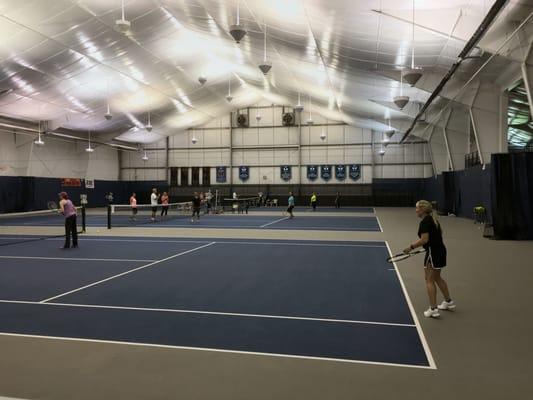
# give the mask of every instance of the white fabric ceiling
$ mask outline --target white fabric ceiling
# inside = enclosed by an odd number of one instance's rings
[[[236,21],[237,0],[131,0],[125,2],[126,19],[132,23],[130,34],[124,35],[114,30],[114,22],[121,17],[121,0],[0,0],[0,89],[9,91],[0,96],[0,114],[28,120],[51,120],[51,126],[79,131],[114,132],[119,139],[142,143],[151,142],[204,123],[231,110],[267,100],[279,104],[296,104],[298,91],[308,112],[311,95],[312,110],[327,117],[362,126],[380,126],[375,120],[405,117],[400,111],[382,104],[400,93],[399,82],[384,76],[411,64],[412,0],[240,0],[240,18],[248,33],[239,45],[228,35],[228,27]],[[487,0],[415,0],[415,64],[427,70],[446,71],[494,2]],[[265,78],[257,66],[263,59],[263,24],[267,24],[267,54],[274,67]],[[430,93],[406,86],[402,91],[416,101],[425,101]],[[154,130],[148,134],[144,128],[149,110]],[[108,99],[114,116],[109,122],[104,118]],[[225,98],[230,77],[233,101],[229,104]],[[205,75],[207,82],[203,87],[198,81],[199,75]]]

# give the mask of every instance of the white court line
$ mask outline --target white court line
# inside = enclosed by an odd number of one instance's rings
[[[282,218],[281,218],[277,220],[270,222],[260,226],[260,228],[263,228],[274,224],[280,222],[289,218],[290,217],[284,217]]]
[[[345,247],[343,246],[352,247],[387,247],[385,246],[345,244],[326,243],[329,241],[323,241],[319,239],[311,239],[306,241],[314,243],[303,243],[300,241],[291,242],[291,241],[278,242],[282,239],[272,239],[272,242],[236,241],[223,241],[217,240],[217,243],[225,243],[229,244],[233,243],[246,244],[282,245],[300,246],[338,246]],[[83,241],[121,242],[160,243],[206,243],[210,240],[175,240],[153,239],[115,239],[114,237],[104,237],[99,238],[91,237],[83,237]],[[364,240],[354,240],[349,242],[357,243],[358,242],[384,243],[383,239],[366,239]],[[7,240],[20,240],[29,239],[26,237],[2,237],[0,234],[0,240],[4,239]],[[51,238],[46,241],[63,241],[65,238]],[[323,244],[317,242],[325,242]]]
[[[85,258],[63,257],[51,257],[29,256],[20,256],[0,255],[0,259],[26,259],[49,260],[62,260],[85,261],[95,261],[118,262],[153,262],[158,260],[142,259],[115,259],[93,258]]]
[[[383,232],[382,226],[380,222],[379,218],[376,214],[375,217],[378,223],[380,231]]]
[[[428,343],[423,332],[419,321],[404,283],[400,273],[399,272],[396,262],[393,262],[394,267],[407,302],[409,308],[414,322],[417,330],[427,358],[430,364],[430,369],[437,369],[437,367],[433,357]],[[392,257],[392,253],[389,245],[387,241],[385,241],[390,256]]]
[[[138,271],[169,260],[178,257],[201,249],[215,244],[215,242],[210,242],[210,243],[179,253],[151,263],[138,267],[134,269],[123,272],[104,279],[79,288],[74,289],[69,291],[46,299],[40,301],[40,303],[45,303],[50,301],[67,295],[76,292],[80,291],[85,289],[102,283],[125,275]]]
[[[237,350],[233,350],[184,346],[142,343],[96,339],[88,339],[65,337],[39,335],[10,333],[4,332],[0,332],[0,336],[8,336],[39,339],[72,341],[77,342],[97,343],[147,347],[171,349],[189,350],[221,353],[238,354],[273,357],[299,359],[322,361],[329,361],[361,364],[370,365],[389,366],[409,368],[434,369],[428,366],[424,366],[411,364],[404,364],[359,360],[336,358],[313,356],[306,356],[287,354],[276,353],[256,352]]]
[[[0,303],[23,304],[71,307],[87,308],[108,309],[160,312],[190,314],[211,315],[230,316],[252,318],[277,319],[294,320],[335,323],[358,324],[406,327],[417,327],[413,324],[373,321],[320,318],[294,316],[259,314],[240,313],[230,312],[207,311],[197,310],[178,309],[120,306],[66,303],[58,303],[60,302],[49,303],[29,301],[12,300],[0,300]]]

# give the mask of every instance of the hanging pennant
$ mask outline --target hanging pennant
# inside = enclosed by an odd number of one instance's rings
[[[337,180],[341,181],[345,180],[346,176],[346,166],[344,165],[336,165],[335,168],[335,175]]]
[[[220,167],[216,167],[216,182],[219,183],[225,183],[226,181],[226,167],[222,166],[218,166]]]
[[[322,165],[321,168],[321,176],[323,180],[328,181],[331,179],[332,175],[331,166],[329,165]]]
[[[239,169],[239,179],[244,182],[245,180],[246,182],[249,178],[249,167],[247,166],[240,166]]]
[[[361,165],[359,164],[354,164],[349,166],[349,175],[352,180],[355,181],[359,180],[361,176]]]
[[[315,165],[308,165],[307,168],[307,176],[308,180],[313,181],[317,179],[318,177],[318,167]]]
[[[285,165],[280,167],[280,176],[283,181],[290,181],[292,177],[292,170],[291,166]]]

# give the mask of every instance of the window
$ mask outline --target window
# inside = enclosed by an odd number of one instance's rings
[[[182,167],[180,172],[181,178],[181,185],[179,186],[188,186],[188,168]]]
[[[176,167],[171,167],[170,170],[170,186],[177,186],[178,184],[178,168]]]
[[[199,167],[193,167],[192,170],[192,186],[198,186],[200,185],[199,178]]]
[[[211,185],[210,180],[210,167],[203,167],[202,180],[203,187],[204,186],[209,186]]]

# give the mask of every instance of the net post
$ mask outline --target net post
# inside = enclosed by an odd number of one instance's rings
[[[86,209],[84,205],[83,204],[81,209],[82,223],[82,232],[85,233],[86,231]]]
[[[112,210],[111,205],[108,205],[107,208],[107,229],[111,229],[111,212]]]

